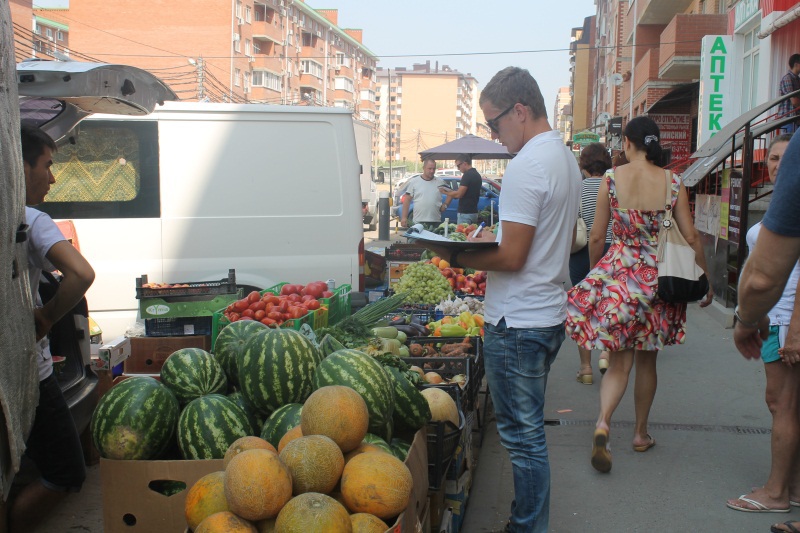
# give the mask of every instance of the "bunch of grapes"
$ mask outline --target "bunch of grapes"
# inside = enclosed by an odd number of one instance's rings
[[[409,293],[406,302],[436,304],[453,295],[453,290],[448,280],[434,264],[418,262],[409,265],[405,270],[395,290],[396,293]]]

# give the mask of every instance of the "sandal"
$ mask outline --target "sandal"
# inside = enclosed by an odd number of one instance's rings
[[[770,529],[771,533],[800,533],[800,529],[793,524],[800,523],[800,522],[792,521],[786,521],[785,523],[772,525]],[[785,526],[789,529],[779,529],[779,526]]]
[[[592,385],[593,383],[593,374],[591,373],[585,374],[581,374],[581,370],[580,372],[579,370],[576,376],[576,380],[580,383],[587,385]]]
[[[605,373],[609,366],[609,361],[608,357],[602,357],[602,353],[599,359],[598,363],[598,367],[601,373],[602,374],[606,374]]]
[[[634,452],[645,452],[654,446],[655,446],[656,442],[654,438],[648,434],[647,436],[648,440],[645,444],[639,445],[632,445]]]

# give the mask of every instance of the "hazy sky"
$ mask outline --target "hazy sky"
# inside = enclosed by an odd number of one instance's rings
[[[550,120],[558,89],[569,84],[569,49],[571,28],[582,26],[585,17],[596,14],[595,0],[495,0],[490,2],[474,0],[401,0],[397,2],[365,2],[361,0],[306,0],[307,4],[315,9],[338,8],[339,27],[363,29],[363,44],[379,57],[379,67],[407,67],[430,60],[432,65],[437,61],[459,71],[476,76],[481,90],[496,72],[507,66],[518,66],[528,69],[540,85]]]

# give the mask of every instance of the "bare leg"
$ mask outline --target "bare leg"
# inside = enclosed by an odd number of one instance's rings
[[[626,390],[629,376],[633,363],[634,350],[625,350],[611,353],[610,358],[609,368],[602,381],[600,391],[600,411],[597,422],[596,427],[600,428],[609,429],[610,425],[610,419],[622,398]]]
[[[38,480],[24,487],[17,497],[10,503],[9,520],[9,532],[14,533],[27,533],[31,531],[46,518],[51,510],[67,496],[67,492],[49,490]]]
[[[593,384],[593,379],[591,361],[591,351],[581,347],[578,347],[580,359],[580,368],[577,377],[578,381],[584,384]]]
[[[657,388],[657,351],[649,351],[635,350],[635,365],[636,369],[634,394],[635,406],[635,424],[633,446],[647,445],[650,440],[647,430],[649,414]]]

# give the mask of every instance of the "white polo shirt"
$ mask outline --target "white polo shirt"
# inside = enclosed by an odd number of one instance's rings
[[[495,326],[504,316],[508,328],[534,328],[555,326],[566,320],[566,303],[565,282],[569,280],[568,263],[573,231],[579,208],[581,175],[576,159],[564,143],[557,131],[549,131],[540,134],[528,141],[509,164],[504,175],[499,201],[499,215],[501,227],[496,238],[502,242],[502,222],[514,222],[536,227],[536,232],[524,267],[518,272],[489,271],[485,301],[485,320]]]

